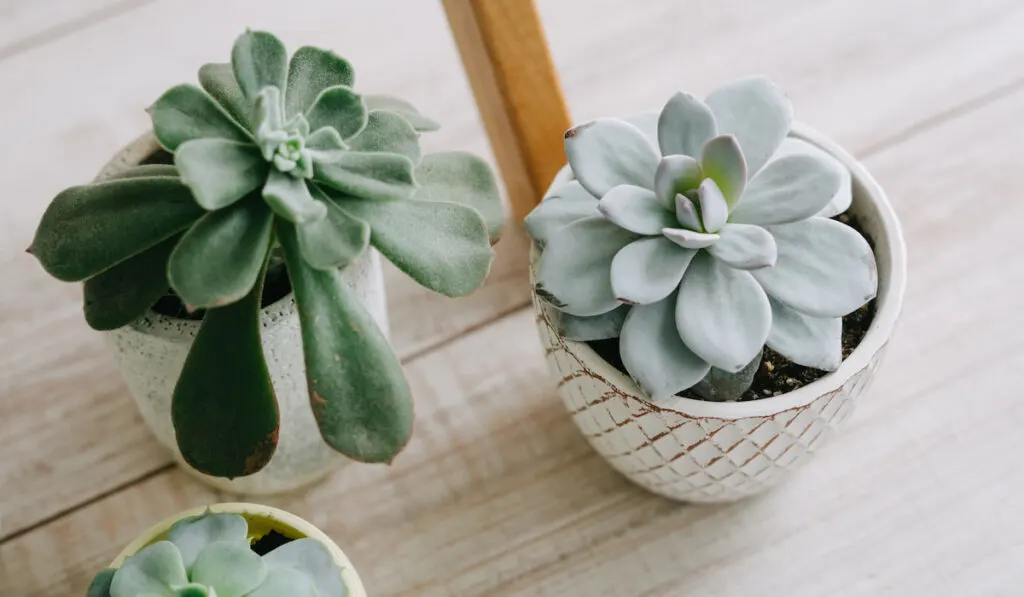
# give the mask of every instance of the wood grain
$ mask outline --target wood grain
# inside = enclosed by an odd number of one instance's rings
[[[706,595],[713,597],[757,594],[806,596],[1015,595],[1024,581],[1024,520],[1014,499],[1024,485],[1017,457],[1024,448],[1024,405],[1018,397],[1017,371],[1024,364],[1018,291],[1024,286],[1013,230],[1024,209],[1011,193],[1024,185],[1024,173],[1014,152],[1017,132],[1005,124],[1024,110],[1023,90],[872,155],[864,160],[890,193],[904,222],[911,252],[910,281],[903,319],[883,370],[841,436],[806,469],[769,495],[733,505],[709,507],[682,506],[649,495],[625,481],[590,450],[565,414],[546,373],[529,311],[520,311],[414,360],[407,368],[419,403],[420,423],[411,449],[392,468],[350,467],[307,494],[269,500],[314,521],[339,542],[359,568],[370,593],[382,596]],[[137,531],[173,511],[219,498],[173,468],[0,546],[0,561],[19,576],[0,576],[0,594],[43,596],[80,594],[89,576]],[[998,213],[1000,217],[971,220],[976,213]]]
[[[512,214],[517,222],[533,209],[564,162],[562,135],[570,126],[570,119],[558,78],[554,70],[545,35],[534,0],[507,0],[500,2],[485,0],[444,0],[443,4],[464,65],[511,200]]]

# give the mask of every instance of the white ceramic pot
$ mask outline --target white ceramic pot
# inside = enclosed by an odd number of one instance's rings
[[[289,295],[262,309],[261,316],[263,350],[278,401],[281,421],[278,447],[269,464],[258,473],[229,480],[201,474],[185,464],[177,447],[171,416],[172,392],[201,322],[178,319],[152,312],[129,325],[106,334],[107,343],[116,360],[128,388],[144,420],[159,441],[169,450],[184,469],[216,488],[234,493],[263,494],[287,492],[315,482],[347,461],[322,440],[310,407],[298,316],[293,296]],[[353,290],[384,333],[388,333],[384,286],[379,254],[371,248],[342,271],[342,281]],[[160,148],[153,137],[147,134],[126,147],[101,172],[98,179],[103,179],[138,163]]]
[[[248,524],[250,541],[255,541],[271,531],[275,531],[291,539],[312,538],[323,544],[329,551],[335,564],[341,569],[341,577],[348,591],[347,597],[366,597],[366,591],[358,574],[351,562],[337,544],[315,526],[303,519],[288,512],[267,506],[245,503],[224,503],[197,508],[179,513],[160,522],[138,536],[116,557],[109,567],[118,569],[127,557],[134,555],[150,544],[167,539],[168,533],[173,524],[180,520],[197,516],[210,512],[239,514],[245,518]]]
[[[851,171],[853,180],[853,203],[850,209],[874,244],[879,280],[876,314],[862,342],[836,371],[798,389],[779,396],[746,402],[716,403],[676,397],[667,408],[649,403],[631,378],[602,359],[589,345],[560,338],[553,323],[556,311],[534,293],[533,300],[540,334],[551,370],[558,376],[558,393],[574,421],[591,445],[615,468],[637,484],[657,494],[680,501],[721,502],[742,499],[776,485],[830,439],[838,425],[850,415],[856,399],[868,388],[884,355],[902,305],[906,274],[906,255],[900,225],[882,189],[863,166],[838,145],[807,126],[796,124],[791,135],[809,142],[833,155]],[[533,277],[539,252],[535,246],[531,255]],[[566,181],[570,175],[566,169],[554,183]]]

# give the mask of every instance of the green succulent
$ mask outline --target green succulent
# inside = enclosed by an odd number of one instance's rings
[[[877,284],[873,253],[866,240],[852,228],[829,218],[850,205],[850,174],[836,159],[804,142],[789,138],[793,112],[791,102],[773,82],[760,76],[736,81],[710,94],[705,102],[681,92],[671,98],[654,121],[647,117],[632,122],[608,117],[584,124],[565,133],[565,150],[575,180],[555,189],[526,219],[530,235],[544,247],[537,270],[537,290],[562,312],[560,327],[565,335],[576,340],[619,338],[619,351],[626,370],[656,402],[691,388],[708,399],[736,399],[749,387],[765,344],[799,365],[834,371],[841,361],[841,318],[875,297]]]
[[[310,538],[294,539],[260,556],[251,548],[246,519],[240,515],[227,513],[208,513],[179,521],[171,527],[167,539],[150,544],[137,553],[126,558],[120,568],[103,570],[95,576],[87,591],[87,597],[345,597],[348,593],[342,575],[342,569],[336,564],[327,548],[318,541]]]
[[[230,64],[207,64],[198,71],[201,87],[180,84],[167,91],[148,109],[157,141],[173,156],[173,165],[140,165],[106,181],[65,189],[47,207],[30,250],[52,276],[65,281],[84,281],[85,320],[97,330],[114,330],[144,315],[170,288],[189,309],[206,312],[174,391],[171,411],[178,445],[187,463],[205,474],[228,477],[252,474],[267,464],[275,450],[280,416],[261,347],[258,316],[268,264],[286,268],[299,313],[311,406],[325,442],[342,453],[361,462],[389,462],[404,447],[411,435],[413,412],[408,386],[396,355],[362,304],[339,280],[339,271],[371,245],[418,283],[445,296],[463,296],[480,286],[488,273],[502,217],[499,192],[491,169],[479,158],[459,151],[421,155],[419,133],[437,126],[401,99],[355,93],[352,65],[329,50],[301,47],[289,60],[283,43],[269,33],[248,31],[235,41]]]

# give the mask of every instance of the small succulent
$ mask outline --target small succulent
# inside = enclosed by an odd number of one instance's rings
[[[543,249],[537,272],[537,291],[562,312],[560,329],[573,340],[617,338],[624,368],[656,402],[710,380],[700,394],[736,399],[749,385],[765,344],[799,365],[834,371],[841,361],[841,318],[875,297],[877,281],[872,249],[857,231],[829,217],[850,206],[850,174],[833,157],[804,142],[789,138],[793,112],[789,99],[768,78],[754,77],[737,81],[711,93],[705,102],[681,92],[671,98],[655,120],[598,119],[567,131],[564,146],[575,180],[554,190],[527,218],[528,231]],[[747,381],[719,393],[740,372]]]
[[[126,558],[120,568],[102,570],[92,581],[87,591],[87,597],[345,597],[348,593],[342,575],[342,569],[336,564],[327,548],[315,539],[303,538],[294,539],[260,556],[251,548],[246,519],[238,514],[209,513],[178,521],[171,528],[166,539],[150,544],[137,553]]]
[[[311,406],[325,442],[345,455],[364,462],[390,462],[411,435],[413,412],[409,389],[398,360],[371,316],[340,280],[338,272],[371,245],[418,283],[445,296],[463,296],[481,285],[489,270],[502,217],[499,192],[491,169],[479,158],[459,151],[422,155],[418,135],[437,126],[401,99],[355,93],[353,66],[333,52],[302,46],[289,60],[284,45],[271,33],[247,31],[234,44],[230,64],[207,64],[199,70],[200,87],[184,84],[170,88],[149,109],[156,139],[173,157],[173,165],[140,165],[108,180],[62,191],[46,210],[30,250],[52,276],[65,281],[84,281],[85,320],[96,330],[114,330],[144,315],[170,288],[189,309],[206,312],[174,391],[171,411],[178,445],[186,461],[201,472],[226,478],[252,474],[267,464],[277,447],[279,411],[261,346],[258,315],[267,267],[286,268],[299,313]]]

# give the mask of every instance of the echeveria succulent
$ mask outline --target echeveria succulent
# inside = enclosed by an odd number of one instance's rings
[[[850,175],[836,159],[804,142],[789,138],[793,112],[790,101],[772,81],[759,77],[740,80],[711,93],[704,102],[683,92],[672,96],[654,123],[648,116],[630,121],[612,118],[594,120],[566,132],[565,150],[575,180],[554,189],[527,219],[528,231],[543,249],[537,272],[537,291],[562,312],[561,331],[573,340],[593,340],[617,337],[624,367],[653,400],[662,401],[705,380],[713,368],[725,374],[748,372],[766,344],[797,364],[833,371],[841,361],[841,318],[876,296],[876,273],[871,247],[857,231],[828,217],[846,209],[850,202]]]
[[[125,559],[120,568],[103,570],[94,578],[87,592],[87,597],[343,597],[348,594],[340,569],[324,545],[311,538],[294,539],[260,556],[251,548],[246,519],[238,514],[208,513],[200,516],[179,521],[172,526],[166,540],[157,541]]]
[[[447,296],[463,296],[482,284],[492,261],[491,242],[502,224],[500,198],[493,174],[480,158],[456,151],[421,156],[418,132],[437,126],[401,99],[355,93],[352,65],[329,50],[301,47],[289,60],[282,42],[267,32],[246,32],[234,45],[230,64],[207,64],[198,71],[201,87],[180,84],[165,92],[149,110],[156,139],[173,157],[173,165],[140,165],[102,182],[69,188],[58,195],[44,214],[30,250],[50,274],[64,281],[84,281],[85,315],[93,329],[114,330],[144,315],[170,288],[189,309],[207,309],[173,395],[172,416],[178,444],[186,461],[201,472],[226,478],[254,473],[267,464],[277,445],[279,412],[261,347],[258,315],[268,263],[287,268],[300,319],[311,407],[326,443],[352,458],[372,462],[389,462],[410,439],[414,411],[400,364],[372,317],[340,280],[338,272],[371,245],[421,285]]]

